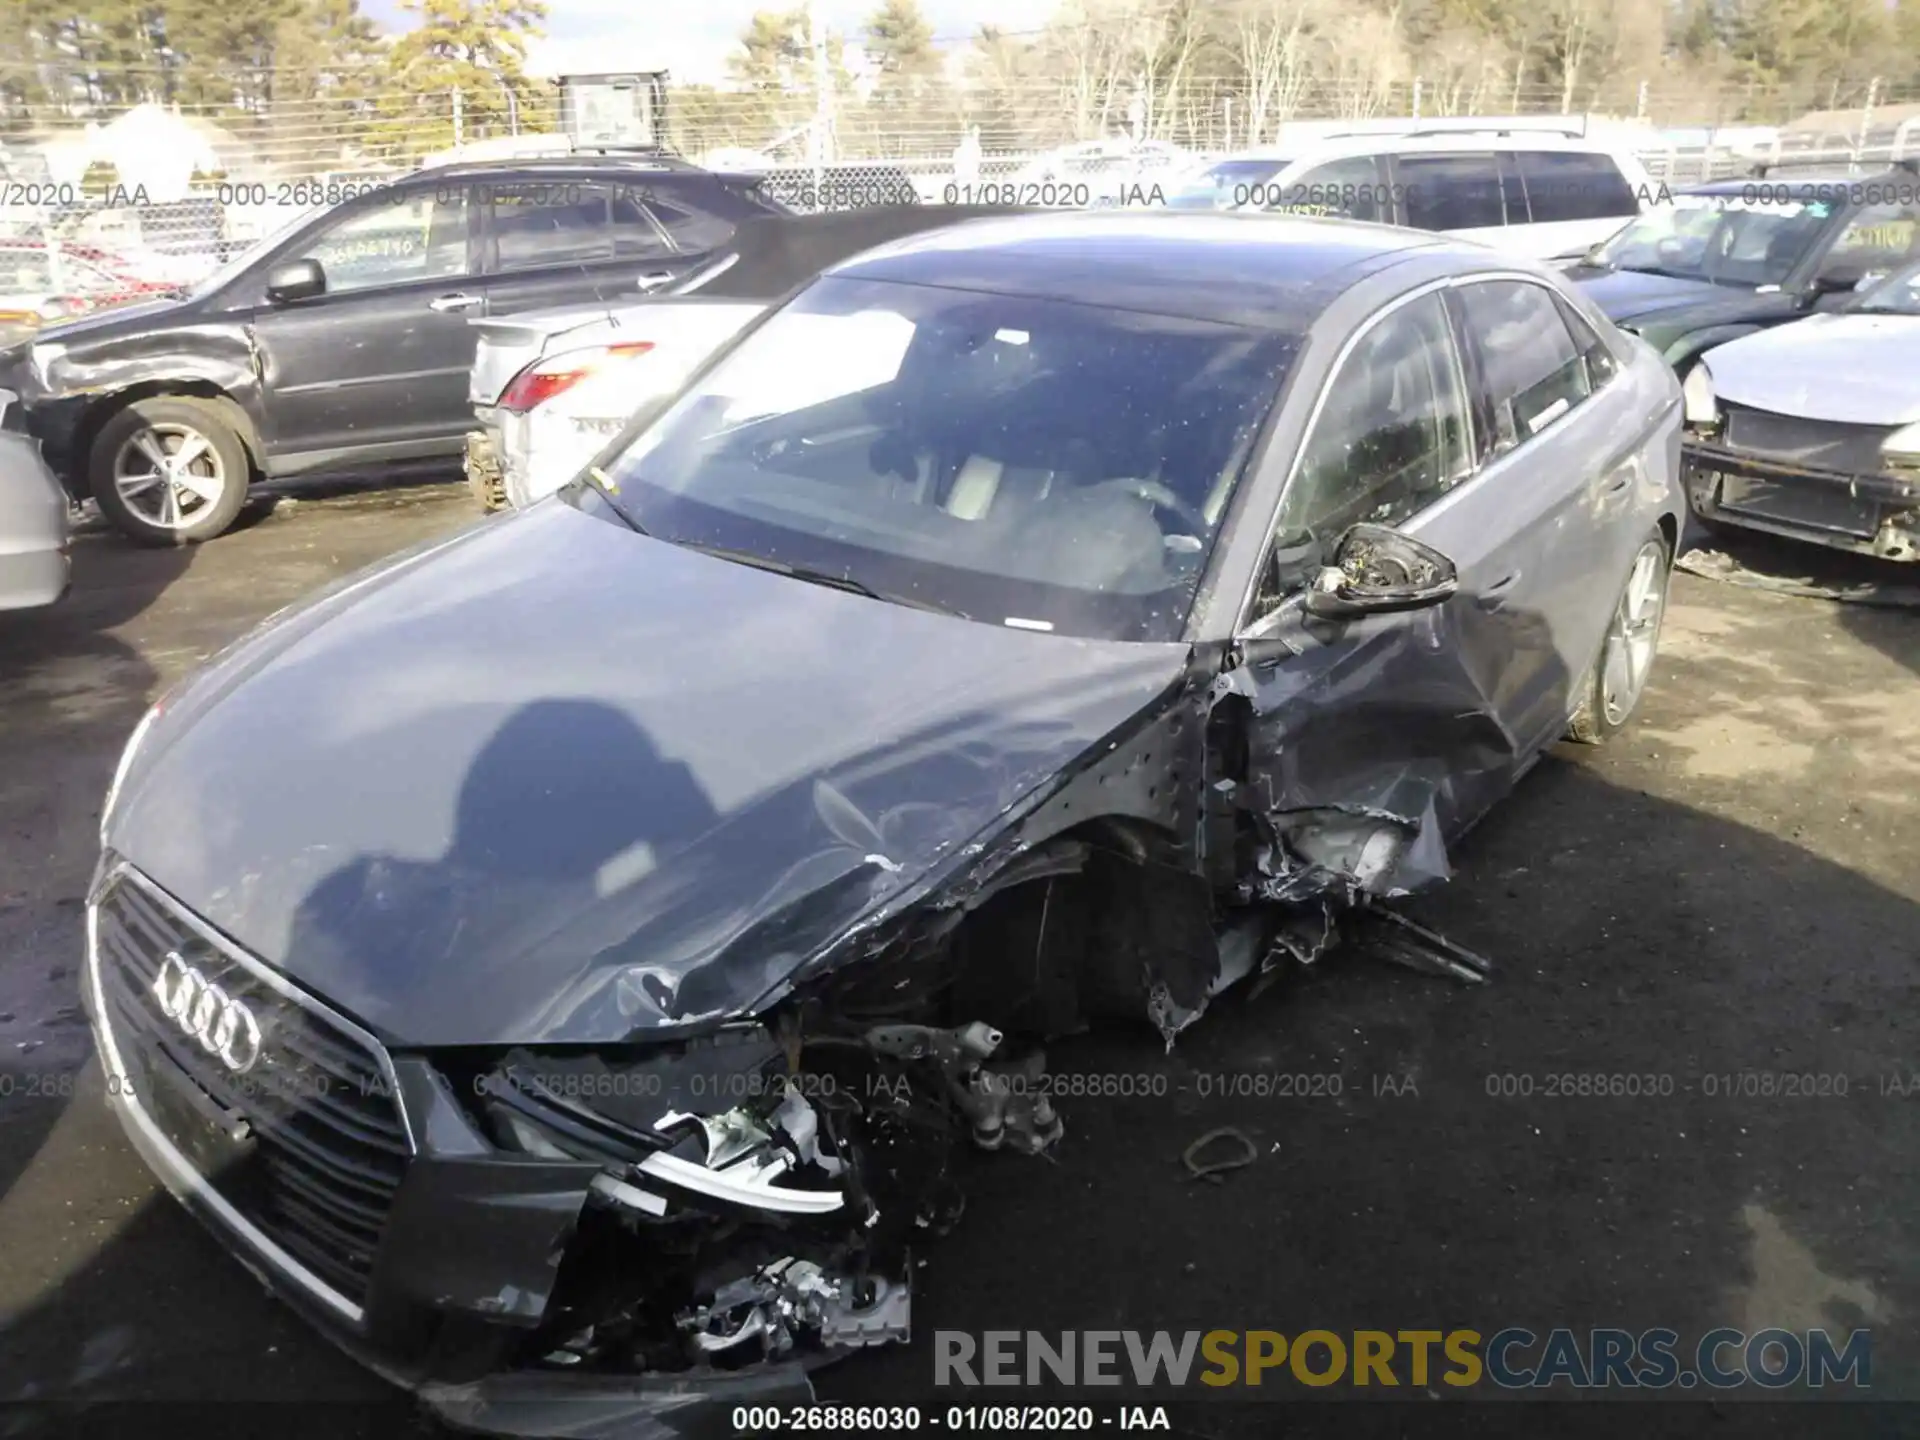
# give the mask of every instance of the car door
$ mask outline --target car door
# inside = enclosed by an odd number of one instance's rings
[[[476,342],[468,321],[484,301],[473,273],[469,197],[463,184],[430,181],[374,193],[338,206],[317,227],[261,264],[249,282],[261,287],[250,319],[262,378],[263,443],[269,472],[286,473],[346,459],[390,460],[453,453],[467,423],[466,387]],[[275,303],[264,296],[264,275],[275,266],[299,259],[317,260],[326,276],[325,293],[291,303]]]
[[[1470,527],[1443,517],[1450,498],[1477,483],[1479,444],[1468,381],[1443,286],[1395,303],[1358,330],[1323,389],[1272,521],[1271,553],[1239,629],[1245,661],[1234,682],[1252,705],[1248,766],[1252,789],[1276,829],[1285,832],[1285,817],[1326,810],[1418,820],[1425,844],[1440,844],[1506,792],[1526,758],[1516,737],[1520,687],[1504,683],[1508,626],[1496,617],[1511,573],[1513,544],[1504,520]],[[1325,621],[1305,614],[1304,587],[1351,525],[1385,524],[1443,548],[1460,571],[1457,594],[1427,608]]]
[[[1393,169],[1392,192],[1399,202],[1401,223],[1416,229],[1443,232],[1496,247],[1516,244],[1515,236],[1507,234],[1508,219],[1497,155],[1491,151],[1393,155],[1390,159]]]
[[[647,209],[644,198],[651,188],[637,181],[563,178],[489,182],[477,188],[482,224],[487,314],[496,316],[581,303],[626,304],[685,275],[697,265],[700,255],[681,251]]]
[[[1653,417],[1637,413],[1627,387],[1613,384],[1622,366],[1580,317],[1543,281],[1493,277],[1459,284],[1448,299],[1473,390],[1481,468],[1475,482],[1422,516],[1414,534],[1448,552],[1477,546],[1482,572],[1473,597],[1483,650],[1468,658],[1478,681],[1492,696],[1525,751],[1552,742],[1564,730],[1574,685],[1597,651],[1630,558],[1644,538],[1629,522],[1645,474],[1642,450]]]

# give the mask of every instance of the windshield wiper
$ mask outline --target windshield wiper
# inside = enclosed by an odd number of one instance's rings
[[[642,536],[650,536],[650,532],[626,510],[619,500],[611,481],[597,466],[589,466],[580,478],[585,479],[591,488],[601,495],[609,507],[630,530]]]
[[[1678,271],[1655,265],[1623,265],[1608,267],[1612,269],[1652,275],[1688,281],[1702,281],[1707,278],[1703,274]]]
[[[772,559],[755,553],[688,541],[680,541],[685,547],[721,559],[778,574],[804,582],[859,595],[866,598],[910,608],[967,619],[973,618],[956,608],[915,596],[883,592],[849,576]]]

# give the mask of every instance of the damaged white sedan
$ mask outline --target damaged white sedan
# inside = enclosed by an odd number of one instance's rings
[[[910,1336],[912,1250],[959,1218],[955,1147],[1044,1152],[1070,1124],[1029,1080],[1048,1036],[1111,1020],[1167,1046],[1236,980],[1316,956],[1390,899],[1448,874],[1448,847],[1562,735],[1595,741],[1628,720],[1652,666],[1679,520],[1679,389],[1667,366],[1542,270],[1430,235],[1332,221],[1091,213],[978,221],[913,237],[839,264],[750,326],[663,411],[633,424],[583,477],[528,509],[403,557],[278,618],[162,699],[130,742],[105,810],[85,987],[113,1103],[147,1161],[240,1258],[349,1347],[462,1424],[492,1431],[663,1433],[701,1396],[730,1403],[804,1396],[812,1364]]]

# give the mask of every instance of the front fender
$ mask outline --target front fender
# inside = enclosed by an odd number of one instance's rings
[[[79,476],[84,469],[86,443],[99,416],[119,397],[135,393],[219,394],[234,402],[244,420],[241,439],[258,459],[265,423],[256,359],[249,326],[225,323],[134,338],[118,337],[93,344],[48,345],[34,355],[38,396],[24,396],[51,464],[64,475]]]

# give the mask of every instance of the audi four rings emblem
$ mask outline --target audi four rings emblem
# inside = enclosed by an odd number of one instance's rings
[[[169,951],[151,988],[164,1014],[174,1021],[179,1029],[236,1074],[245,1073],[258,1061],[261,1051],[261,1031],[249,1008],[209,981],[177,951]]]

